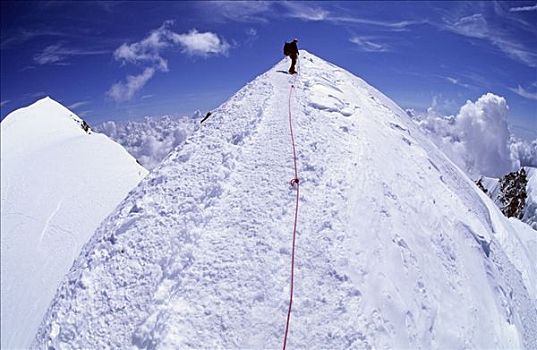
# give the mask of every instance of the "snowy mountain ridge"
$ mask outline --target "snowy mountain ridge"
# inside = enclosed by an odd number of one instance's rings
[[[9,114],[1,123],[1,268],[1,348],[28,348],[60,282],[97,226],[147,173],[121,146],[102,134],[93,133],[84,121],[59,103],[48,97]]]
[[[288,347],[293,348],[494,348],[537,347],[537,309],[537,268],[529,247],[537,243],[533,236],[519,236],[518,228],[502,215],[492,201],[430,141],[395,103],[354,75],[303,50],[292,103],[301,185],[295,293]],[[287,97],[294,78],[284,73],[289,62],[283,60],[244,87],[214,112],[207,122],[138,185],[92,236],[61,285],[34,340],[33,347],[111,348],[280,348],[289,294],[289,273],[294,194],[288,183],[293,175],[288,125]]]

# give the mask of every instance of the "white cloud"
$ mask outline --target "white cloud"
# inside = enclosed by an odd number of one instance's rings
[[[75,109],[81,106],[89,104],[89,101],[78,101],[80,102],[76,102],[68,106],[68,109]]]
[[[425,21],[404,20],[400,21],[386,21],[369,19],[352,16],[348,16],[346,11],[340,9],[334,8],[335,12],[322,7],[317,3],[313,5],[307,2],[296,2],[287,1],[283,2],[278,2],[278,4],[284,6],[283,16],[286,16],[300,19],[304,21],[325,21],[337,25],[347,25],[351,24],[360,25],[368,25],[386,28],[387,30],[398,31],[406,30],[407,27],[414,25],[426,23]]]
[[[507,124],[508,107],[505,98],[488,93],[479,98],[476,102],[468,101],[461,108],[456,118],[455,131],[463,137],[463,144],[469,156],[467,158],[468,164],[482,174],[496,176],[504,174],[512,169],[512,165],[507,146],[509,143],[510,133]]]
[[[216,34],[211,32],[206,32],[202,33],[193,28],[189,33],[180,34],[173,32],[170,28],[172,21],[165,21],[162,26],[155,30],[151,31],[149,35],[141,41],[130,44],[123,43],[114,53],[114,58],[120,61],[132,63],[149,63],[155,65],[160,71],[168,71],[168,61],[161,56],[163,50],[170,48],[180,48],[182,52],[185,52],[191,55],[197,55],[205,57],[212,55],[227,54],[230,47],[228,43]]]
[[[403,20],[401,21],[384,21],[374,20],[356,17],[336,16],[328,16],[327,20],[335,24],[360,24],[369,25],[386,28],[387,30],[394,31],[403,31],[407,30],[407,27],[427,23],[426,21]]]
[[[537,67],[537,55],[533,49],[527,48],[522,44],[511,38],[493,37],[490,39],[492,43],[513,59],[517,60],[525,64],[530,67]]]
[[[162,26],[155,30],[151,31],[147,37],[140,41],[130,44],[124,43],[114,51],[114,58],[119,61],[133,63],[149,63],[157,67],[162,71],[168,71],[167,61],[161,55],[162,50],[173,45],[169,37],[173,34],[169,29],[169,26],[173,23],[170,21],[165,21]]]
[[[32,70],[36,68],[37,67],[32,65],[29,65],[25,66],[19,70],[19,72],[23,72],[28,70]]]
[[[436,24],[439,28],[453,32],[463,36],[484,40],[489,42],[513,59],[532,67],[537,67],[537,55],[532,48],[526,46],[517,38],[512,36],[509,31],[502,27],[493,25],[488,22],[484,15],[480,13],[476,13],[468,16],[464,16],[453,20],[446,18],[440,23]]]
[[[43,91],[39,91],[37,92],[26,94],[26,95],[34,98],[38,98],[43,97],[47,95],[47,93]]]
[[[43,50],[43,51],[33,56],[34,62],[35,62],[41,65],[50,64],[61,65],[65,65],[70,64],[66,60],[74,56],[99,55],[109,53],[109,51],[105,50],[89,50],[73,48],[66,48],[61,42],[56,44],[47,46]]]
[[[379,44],[381,43],[371,41],[372,38],[368,37],[353,36],[348,40],[352,43],[358,46],[359,49],[366,52],[384,52],[389,51],[389,47],[387,45]]]
[[[468,84],[461,82],[461,80],[459,79],[448,76],[447,77],[443,77],[450,82],[455,85],[461,86],[466,88],[470,88],[472,87]]]
[[[249,28],[246,30],[246,34],[251,37],[256,37],[257,35],[257,30],[254,28]]]
[[[200,6],[208,13],[212,16],[220,16],[227,20],[231,20],[237,22],[245,22],[264,23],[268,22],[264,15],[268,15],[273,4],[272,2],[264,1],[202,1],[197,5]]]
[[[61,31],[46,29],[33,30],[29,30],[24,28],[19,28],[17,31],[10,33],[10,35],[3,36],[0,45],[0,49],[6,49],[26,42],[33,39],[41,37],[46,37],[71,38],[80,38],[80,35],[78,35],[69,31]]]
[[[432,100],[431,105],[427,110],[429,114],[435,114],[439,116],[450,111],[458,109],[460,107],[458,102],[454,99],[449,97],[445,97],[443,94],[438,94],[434,96]]]
[[[216,34],[211,32],[206,32],[202,33],[193,28],[190,32],[183,34],[174,33],[170,28],[174,21],[165,21],[160,27],[150,32],[147,37],[138,42],[135,42],[130,44],[124,43],[114,51],[114,58],[124,64],[129,63],[147,66],[144,72],[135,76],[132,75],[127,77],[125,82],[120,82],[116,83],[108,90],[107,95],[118,102],[130,100],[134,95],[138,91],[152,78],[157,70],[164,72],[168,72],[168,61],[162,55],[166,49],[179,49],[183,52],[193,56],[198,56],[207,57],[211,55],[227,55],[230,45]]]
[[[245,44],[250,45],[256,40],[258,39],[258,33],[256,29],[254,28],[249,28],[245,31],[247,38],[245,41]]]
[[[469,16],[465,16],[457,19],[453,22],[449,22],[447,28],[453,32],[457,33],[461,35],[471,37],[485,39],[489,34],[488,23],[482,14],[477,13]]]
[[[95,127],[94,130],[105,134],[119,143],[145,167],[150,170],[154,168],[174,149],[184,143],[187,138],[198,124],[199,120],[192,119],[187,117],[179,118],[173,118],[168,116],[164,116],[159,118],[146,118],[142,121],[137,121],[119,122],[109,121]]]
[[[533,100],[537,100],[537,92],[530,92],[520,86],[520,85],[516,88],[508,88],[515,93],[525,98]]]
[[[511,8],[508,10],[511,12],[518,12],[533,11],[537,11],[537,4],[530,6],[517,7]]]
[[[34,56],[34,61],[39,64],[43,65],[44,64],[53,63],[61,61],[64,57],[58,53],[58,52],[61,47],[60,45],[50,45],[45,48],[42,52]]]
[[[310,4],[299,2],[286,2],[279,3],[285,7],[285,13],[290,17],[301,19],[307,21],[321,21],[325,20],[330,16],[330,12],[318,6],[311,6]]]
[[[510,148],[511,156],[514,162],[515,168],[523,167],[524,166],[537,167],[537,139],[530,142],[518,139],[512,137],[511,142]]]
[[[423,20],[416,21],[412,20],[390,21],[375,20],[351,16],[347,15],[350,11],[341,7],[341,5],[333,5],[329,2],[287,1],[206,1],[199,4],[207,14],[216,17],[215,20],[229,20],[238,22],[257,23],[267,23],[272,18],[288,17],[310,22],[319,22],[324,21],[336,25],[366,25],[377,26],[392,31],[401,31],[412,25],[427,23],[427,21]]]
[[[417,117],[419,123],[427,132],[431,134],[435,142],[449,157],[472,177],[483,175],[493,177],[501,176],[516,168],[520,163],[520,157],[511,149],[512,139],[507,123],[507,118],[509,109],[504,98],[488,92],[474,102],[468,101],[461,107],[457,115],[443,116],[431,108],[423,115]]]
[[[182,46],[182,51],[190,55],[194,56],[196,55],[205,57],[211,55],[227,55],[230,45],[225,40],[221,39],[215,34],[210,32],[200,33],[196,29],[192,29],[189,33],[183,34],[179,34],[173,33],[172,40]]]
[[[77,113],[79,117],[82,117],[83,118],[87,116],[94,111],[90,110],[84,110],[86,111],[82,111]]]
[[[127,76],[126,82],[118,82],[112,85],[112,87],[107,91],[107,95],[115,101],[118,102],[122,102],[130,100],[134,95],[138,91],[152,78],[155,72],[155,69],[151,67],[147,67],[141,74],[135,76],[131,75]]]
[[[38,92],[34,92],[26,93],[22,95],[24,98],[28,98],[37,99],[42,98],[47,96],[47,93],[43,91],[36,91]]]

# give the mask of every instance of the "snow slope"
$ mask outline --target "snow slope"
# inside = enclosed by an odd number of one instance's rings
[[[519,261],[516,267],[502,246],[513,227],[486,195],[435,147],[397,105],[355,75],[302,50],[295,93],[291,99],[301,181],[294,300],[288,348],[537,348],[535,264],[523,251],[512,252]],[[63,282],[36,336],[33,347],[78,348],[280,348],[282,343],[289,294],[290,257],[295,194],[288,181],[294,176],[289,136],[287,97],[295,78],[285,74],[289,62],[284,60],[251,82],[215,111],[213,116],[178,149],[157,167],[98,229]]]
[[[122,147],[103,135],[82,130],[83,121],[62,105],[47,97],[9,114],[1,123],[1,341],[1,348],[28,348],[63,276],[68,272],[83,245],[100,223],[147,173]]]

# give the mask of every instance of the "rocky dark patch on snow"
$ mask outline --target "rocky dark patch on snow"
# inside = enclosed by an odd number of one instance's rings
[[[488,194],[488,190],[487,189],[483,184],[483,179],[481,178],[476,181],[476,185],[486,194]]]
[[[516,172],[512,172],[508,174],[500,179],[500,189],[502,194],[501,201],[503,205],[501,208],[502,212],[508,217],[514,217],[521,219],[523,215],[527,196],[526,190],[527,182],[526,170],[523,168]]]
[[[482,177],[476,181],[476,185],[494,201],[506,217],[519,219],[531,225],[535,218],[535,213],[531,214],[535,209],[533,204],[528,195],[529,190],[529,183],[528,170],[521,168],[520,170],[512,172],[498,179]]]

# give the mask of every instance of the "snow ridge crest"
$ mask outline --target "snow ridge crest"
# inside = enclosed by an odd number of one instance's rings
[[[498,238],[513,229],[491,201],[426,138],[400,107],[362,79],[303,50],[300,55],[296,94],[292,102],[301,186],[301,210],[298,223],[296,291],[289,341],[289,348],[389,347],[393,348],[536,347],[530,331],[536,328],[535,296],[528,293],[530,279],[508,280],[503,271],[517,271],[505,254]],[[289,62],[284,59],[241,89],[213,112],[211,117],[141,183],[92,236],[59,289],[35,338],[34,347],[60,347],[269,348],[280,347],[288,301],[291,226],[294,198],[288,183],[293,174],[287,120],[287,95],[294,78],[286,73]],[[526,325],[516,316],[524,314]]]

